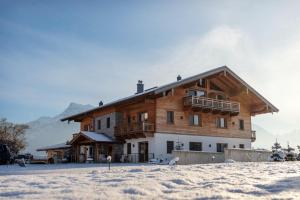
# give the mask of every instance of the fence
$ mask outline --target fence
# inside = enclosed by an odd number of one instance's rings
[[[239,162],[267,162],[271,154],[271,151],[257,150],[235,149],[225,149],[224,152],[212,152],[190,151],[182,151],[174,150],[172,153],[174,157],[179,157],[179,161],[178,164],[193,164],[214,163],[218,163],[225,162],[225,160],[233,160]]]
[[[174,150],[172,153],[174,157],[179,157],[178,165],[179,164],[193,164],[212,163],[220,163],[225,161],[224,153],[203,152],[199,151],[182,151]]]
[[[225,156],[226,160],[229,159],[240,162],[264,162],[268,161],[272,153],[271,151],[261,150],[255,150],[237,149],[225,149]]]

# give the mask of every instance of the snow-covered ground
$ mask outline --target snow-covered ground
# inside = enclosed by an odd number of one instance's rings
[[[106,164],[72,164],[50,165],[32,165],[25,168],[21,168],[17,166],[0,166],[0,199],[113,199],[224,199],[300,199],[300,162],[286,162],[284,163],[231,163],[196,165],[176,166],[172,167],[168,166],[152,165],[129,165],[113,164],[109,172]]]

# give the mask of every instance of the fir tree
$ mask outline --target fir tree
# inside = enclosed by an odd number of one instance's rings
[[[272,147],[272,151],[275,152],[277,152],[280,148],[281,150],[281,145],[277,142],[277,138],[276,141]]]

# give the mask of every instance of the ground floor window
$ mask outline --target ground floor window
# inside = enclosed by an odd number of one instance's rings
[[[167,141],[167,154],[171,154],[174,149],[174,141]]]
[[[192,151],[202,151],[202,143],[200,142],[190,142],[189,145],[189,150]]]
[[[228,147],[228,144],[226,143],[217,143],[217,152],[224,152],[224,149]]]
[[[244,147],[245,149],[244,144],[239,144],[239,148],[244,149]]]

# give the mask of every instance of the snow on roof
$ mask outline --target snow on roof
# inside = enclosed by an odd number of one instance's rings
[[[70,148],[71,146],[72,145],[68,145],[65,143],[59,143],[61,144],[57,144],[49,146],[38,148],[37,151],[45,151],[50,150],[61,149]]]
[[[114,140],[106,135],[102,133],[92,132],[85,131],[81,131],[80,133],[89,138],[92,140],[96,141],[97,142],[114,142]]]

